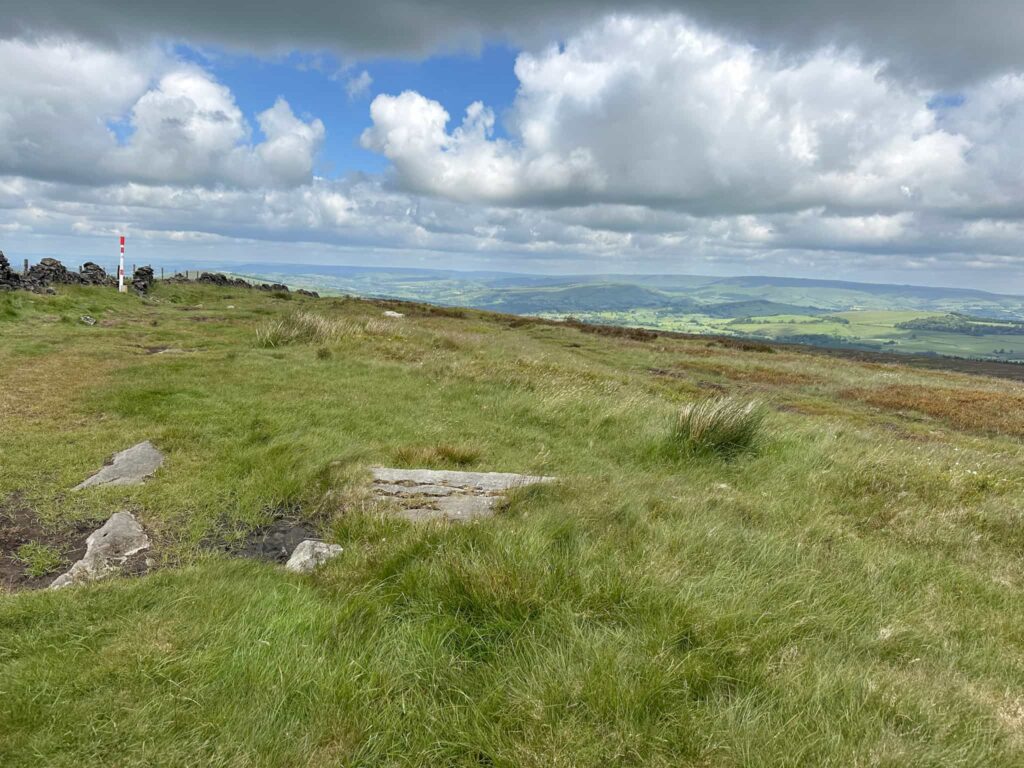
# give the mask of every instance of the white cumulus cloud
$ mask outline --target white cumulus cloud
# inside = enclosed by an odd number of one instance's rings
[[[0,173],[43,179],[99,184],[121,181],[238,186],[294,186],[309,180],[326,131],[321,121],[297,119],[283,98],[256,117],[265,139],[255,143],[250,126],[229,89],[200,68],[149,49],[116,53],[81,43],[53,40],[40,42],[0,41],[0,124]]]
[[[363,134],[363,145],[389,157],[407,188],[457,199],[529,205],[610,202],[685,209],[697,212],[752,212],[826,205],[861,210],[905,208],[909,189],[920,205],[951,205],[970,170],[966,156],[971,140],[941,125],[927,105],[928,94],[885,78],[882,64],[864,64],[853,54],[828,48],[794,61],[699,29],[680,17],[645,18],[615,15],[542,52],[520,54],[515,69],[520,85],[508,123],[513,139],[493,138],[494,115],[485,105],[473,104],[461,125],[448,132],[449,116],[440,104],[414,92],[378,96],[371,106],[372,127]]]

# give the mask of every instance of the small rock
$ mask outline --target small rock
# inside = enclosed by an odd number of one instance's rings
[[[383,312],[384,317],[395,318],[404,318],[405,314],[390,310],[387,310]]]
[[[49,588],[57,589],[75,584],[98,580],[119,572],[132,556],[150,547],[150,541],[141,525],[130,512],[119,512],[110,517],[104,525],[89,536],[86,542],[86,554],[66,572],[55,579]]]
[[[312,571],[325,562],[342,554],[343,549],[340,545],[332,544],[317,540],[303,540],[295,549],[285,566],[287,570],[298,573],[306,573]]]
[[[96,324],[96,320],[92,317],[88,315],[84,315],[80,317],[80,321],[88,326],[92,326]]]
[[[163,463],[164,455],[147,440],[114,455],[112,463],[104,467],[98,472],[78,485],[72,490],[79,490],[98,485],[137,485],[143,483],[145,479],[155,473]]]

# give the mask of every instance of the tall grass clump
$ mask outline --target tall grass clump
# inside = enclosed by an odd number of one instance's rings
[[[256,332],[257,344],[263,347],[272,348],[295,344],[313,344],[326,345],[344,338],[368,335],[381,335],[392,332],[391,326],[383,322],[371,320],[360,322],[349,319],[336,319],[305,311],[297,311],[282,319],[269,322],[259,327]]]
[[[671,453],[678,455],[713,455],[728,458],[756,449],[763,438],[767,410],[761,401],[754,400],[743,400],[731,397],[709,397],[687,405],[679,413],[670,433],[668,443]]]

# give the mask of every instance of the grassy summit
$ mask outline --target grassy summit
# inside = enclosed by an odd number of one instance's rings
[[[94,586],[0,596],[0,766],[547,766],[1020,765],[1024,759],[1024,456],[1024,393],[1016,383],[697,340],[615,336],[479,313],[403,306],[404,319],[383,318],[380,303],[163,284],[146,300],[91,288],[61,288],[61,295],[0,294],[0,519],[38,524],[41,540],[23,554],[31,569],[57,572],[61,535],[91,530],[117,510],[130,510],[146,525],[163,569],[142,578],[114,579]],[[492,519],[465,526],[417,525],[391,518],[366,495],[367,467],[375,465],[507,471],[558,476],[560,483],[522,490]],[[226,557],[218,551],[284,512],[314,521],[345,553],[312,575],[295,577],[272,565]],[[766,403],[767,413],[750,450],[669,450],[708,393]],[[168,455],[163,468],[144,486],[69,491],[113,453],[147,438]]]

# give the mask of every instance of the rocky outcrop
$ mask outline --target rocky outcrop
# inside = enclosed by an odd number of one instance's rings
[[[203,272],[196,281],[196,282],[224,287],[233,287],[250,288],[253,286],[242,278],[231,278],[221,273],[215,273]]]
[[[152,287],[155,278],[153,269],[149,266],[143,266],[134,270],[132,281],[132,286],[135,291],[141,295],[147,294]]]
[[[82,277],[76,272],[70,272],[58,259],[44,258],[38,263],[30,267],[22,282],[34,290],[57,284],[72,285],[82,283]]]
[[[116,280],[113,276],[109,276],[103,268],[93,262],[86,262],[82,267],[79,273],[82,283],[88,285],[107,285],[111,286],[116,284]]]
[[[194,282],[215,285],[222,287],[230,287],[249,288],[267,291],[280,292],[290,292],[288,286],[278,283],[251,283],[241,278],[232,278],[221,273],[215,273],[203,272]],[[319,297],[315,292],[301,291],[297,292],[308,296]],[[176,274],[175,279],[182,277]]]
[[[82,559],[75,563],[70,570],[55,579],[49,588],[57,589],[73,585],[98,580],[120,572],[130,566],[130,560],[150,547],[150,540],[138,520],[130,512],[119,512],[111,516],[104,525],[89,536],[86,542],[86,552]]]
[[[103,269],[90,261],[84,266],[81,273],[68,270],[59,260],[47,257],[31,267],[25,275],[19,274],[12,269],[6,257],[0,251],[0,289],[20,289],[33,291],[39,293],[53,293],[52,285],[105,284],[112,284]]]
[[[25,276],[13,271],[5,255],[0,250],[0,290],[24,289],[39,292],[53,293],[51,285],[75,285],[114,286],[118,281],[95,262],[86,262],[79,273],[69,270],[57,259],[45,258],[31,267]],[[193,282],[226,287],[254,289],[270,292],[290,292],[289,286],[278,283],[251,283],[241,278],[235,278],[219,273],[204,272],[192,281],[187,273],[178,273],[169,279],[169,283],[186,283]],[[131,279],[131,287],[142,296],[152,289],[155,279],[154,269],[150,266],[143,266],[135,269]],[[302,289],[296,293],[313,298],[319,298],[318,292]]]
[[[21,287],[21,276],[12,270],[6,256],[0,250],[0,290],[14,290]]]

